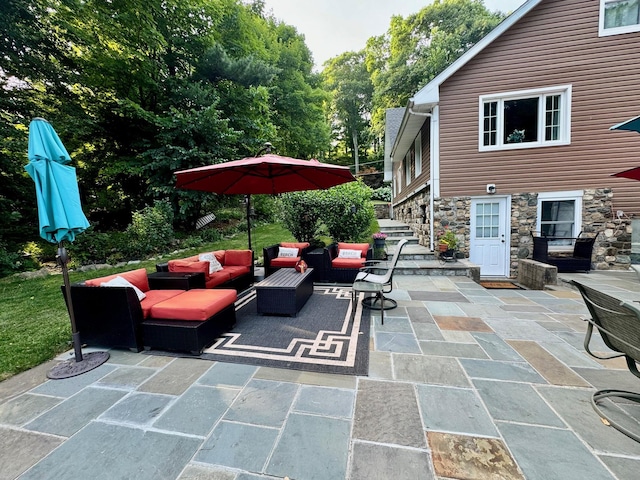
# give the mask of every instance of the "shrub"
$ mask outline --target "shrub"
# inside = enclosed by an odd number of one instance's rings
[[[375,214],[371,200],[372,189],[360,181],[340,185],[319,193],[321,198],[320,205],[322,215],[321,219],[327,229],[329,235],[335,241],[369,241],[371,223],[375,218]]]
[[[153,207],[146,207],[141,211],[133,213],[132,222],[127,228],[126,233],[129,237],[127,252],[130,258],[139,258],[154,253],[160,252],[165,250],[167,245],[173,240],[174,235],[173,226],[173,213],[170,203],[163,201],[157,201]]]
[[[374,190],[370,199],[375,200],[387,202],[391,202],[391,186],[384,186]]]
[[[303,191],[299,192],[292,192],[281,195],[282,219],[284,225],[293,235],[298,241],[311,242],[317,234],[318,222],[322,214],[320,191]]]

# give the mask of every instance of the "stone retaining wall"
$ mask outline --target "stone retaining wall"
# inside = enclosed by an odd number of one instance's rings
[[[582,227],[585,235],[598,235],[594,247],[593,268],[599,270],[627,270],[631,262],[631,224],[629,218],[618,219],[613,216],[613,193],[610,188],[584,189]],[[512,194],[511,202],[510,261],[509,269],[511,277],[518,277],[519,260],[531,258],[533,251],[531,233],[536,227],[537,203],[537,193]],[[471,197],[455,197],[451,198],[435,198],[434,203],[434,229],[436,233],[446,228],[452,229],[458,238],[458,250],[468,258],[469,248]],[[420,192],[401,203],[393,206],[394,218],[407,224],[413,230],[421,245],[430,247],[429,189]]]

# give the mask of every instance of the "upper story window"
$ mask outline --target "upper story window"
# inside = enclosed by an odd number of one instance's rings
[[[640,31],[640,0],[600,0],[599,36],[620,34]]]
[[[570,116],[571,86],[561,86],[550,88],[502,93],[491,95],[480,96],[479,121],[479,151],[500,150],[539,147],[570,144]]]

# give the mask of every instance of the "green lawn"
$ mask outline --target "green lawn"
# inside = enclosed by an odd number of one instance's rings
[[[16,277],[8,277],[0,280],[0,381],[40,364],[71,348],[71,330],[70,321],[61,291],[63,280],[61,274],[39,279],[24,280]],[[279,224],[257,226],[252,229],[252,244],[256,257],[262,257],[262,248],[283,241],[295,241],[292,235]],[[240,233],[228,238],[189,251],[162,257],[162,261],[174,258],[180,258],[203,251],[221,249],[247,249],[247,233]],[[156,260],[147,260],[138,265],[87,272],[70,272],[70,283],[138,268],[145,268],[150,272],[155,271]],[[68,249],[71,256],[73,255],[73,244]]]

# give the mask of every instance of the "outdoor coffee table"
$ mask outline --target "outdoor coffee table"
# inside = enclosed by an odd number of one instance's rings
[[[260,314],[268,314],[296,316],[305,304],[313,292],[313,269],[309,268],[304,273],[300,273],[291,268],[281,268],[265,279],[255,285],[257,301],[257,312]]]

